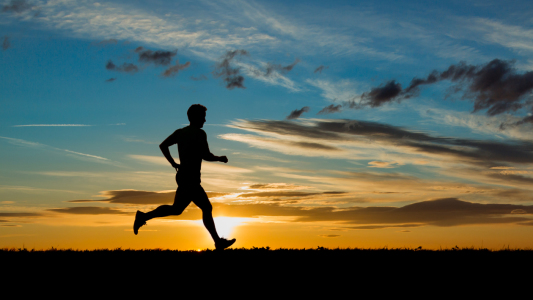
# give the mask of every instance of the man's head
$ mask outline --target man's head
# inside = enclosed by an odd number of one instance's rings
[[[204,106],[200,104],[194,104],[192,105],[191,105],[187,112],[188,118],[190,122],[190,124],[196,127],[201,128],[203,127],[203,125],[206,121],[205,117],[207,108]]]

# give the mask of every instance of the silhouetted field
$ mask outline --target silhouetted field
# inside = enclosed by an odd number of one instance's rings
[[[28,274],[40,274],[39,281],[52,283],[67,282],[77,284],[84,283],[107,282],[116,285],[126,284],[130,290],[138,285],[148,289],[150,285],[167,285],[180,289],[193,287],[202,289],[205,283],[211,288],[213,284],[226,286],[257,287],[263,283],[269,285],[269,289],[278,289],[286,285],[311,284],[306,288],[319,288],[313,284],[353,285],[362,288],[376,287],[381,290],[381,285],[427,284],[435,286],[454,281],[454,286],[442,287],[438,289],[455,289],[458,285],[467,287],[474,279],[497,278],[508,280],[513,276],[518,276],[519,270],[528,269],[533,261],[533,249],[507,249],[495,250],[470,248],[437,250],[413,249],[329,249],[321,247],[311,249],[272,249],[264,248],[188,251],[149,249],[141,250],[119,249],[82,250],[62,249],[35,250],[21,249],[0,249],[0,260],[3,266],[3,272],[10,274],[10,278],[27,278]]]

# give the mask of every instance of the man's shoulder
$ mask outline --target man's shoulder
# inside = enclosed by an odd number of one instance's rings
[[[183,135],[192,137],[195,136],[199,136],[205,138],[207,137],[207,135],[205,131],[203,129],[194,127],[192,126],[187,126],[176,130],[175,133],[177,135]]]

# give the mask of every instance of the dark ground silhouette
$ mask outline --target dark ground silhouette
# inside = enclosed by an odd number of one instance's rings
[[[274,249],[265,248],[189,251],[152,249],[140,250],[119,249],[111,250],[63,250],[53,249],[42,251],[19,249],[0,249],[3,274],[11,281],[21,280],[27,283],[30,277],[42,284],[80,285],[86,290],[108,286],[118,289],[120,294],[151,292],[153,297],[175,296],[176,291],[192,297],[199,297],[230,289],[246,297],[261,298],[270,295],[279,298],[299,298],[305,295],[315,298],[318,292],[328,298],[342,296],[341,292],[353,293],[354,297],[369,293],[375,298],[434,295],[446,295],[463,298],[464,293],[473,291],[477,295],[500,288],[509,288],[508,296],[512,296],[514,291],[511,287],[530,277],[521,275],[523,270],[528,270],[533,257],[533,250],[506,250],[492,251],[487,249],[459,248],[442,250],[408,249],[330,249],[319,247],[312,249]],[[497,284],[493,285],[489,283],[496,280]]]

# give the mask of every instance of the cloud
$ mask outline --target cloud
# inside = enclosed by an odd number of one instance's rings
[[[533,31],[520,26],[507,25],[497,21],[483,18],[475,18],[469,20],[469,27],[479,32],[474,33],[472,36],[480,37],[480,31],[483,35],[484,42],[488,41],[488,42],[505,46],[514,50],[519,53],[528,52],[533,52]]]
[[[70,153],[74,154],[88,157],[93,158],[100,160],[109,160],[106,158],[94,155],[87,154],[73,151],[65,149],[64,150],[64,151]]]
[[[293,190],[303,188],[307,188],[309,187],[294,185],[295,184],[277,183],[268,183],[266,184],[254,184],[249,186],[248,189],[257,189],[261,190],[265,189],[270,190],[284,190],[288,189]]]
[[[310,108],[307,106],[304,107],[298,110],[294,110],[285,118],[288,120],[296,119],[300,117],[304,112],[308,112]]]
[[[0,217],[6,217],[10,218],[17,217],[15,218],[24,217],[38,217],[43,215],[40,213],[16,213],[0,212]]]
[[[283,216],[294,216],[293,222],[335,222],[348,225],[358,225],[347,229],[379,229],[389,227],[402,227],[437,226],[442,227],[478,224],[501,224],[505,223],[514,224],[531,220],[531,214],[533,214],[533,206],[528,206],[509,204],[483,204],[464,201],[454,198],[447,198],[419,202],[401,207],[353,207],[340,209],[333,207],[308,207],[286,206],[274,204],[230,204],[214,203],[214,213],[219,216],[236,217]],[[514,209],[523,209],[527,214],[510,214]]]
[[[342,236],[340,235],[336,235],[333,234],[329,235],[319,235],[320,237],[329,238],[334,238]]]
[[[268,191],[264,192],[243,193],[238,196],[240,198],[270,198],[274,197],[279,198],[279,197],[286,198],[305,198],[313,196],[315,197],[320,196],[326,197],[331,196],[338,196],[345,195],[347,192],[338,191],[316,192],[312,192],[290,191]]]
[[[11,127],[89,127],[94,125],[80,124],[27,124],[25,125],[14,125]]]
[[[218,203],[213,211],[220,215],[238,217],[279,216],[294,216],[293,222],[306,222],[329,221],[347,224],[360,225],[349,229],[378,229],[388,227],[417,227],[426,225],[439,226],[456,226],[474,224],[488,224],[517,223],[531,220],[530,216],[533,212],[533,206],[506,204],[483,204],[464,201],[454,198],[446,198],[419,202],[401,207],[353,207],[340,209],[333,207],[309,207],[285,206],[273,204],[253,204],[231,205]],[[516,209],[523,209],[527,214],[515,215],[510,212]],[[373,227],[361,227],[361,225],[372,225]]]
[[[100,192],[100,197],[105,197],[106,199],[97,200],[87,199],[71,200],[67,202],[74,203],[104,202],[115,204],[138,205],[148,205],[171,204],[174,202],[175,191],[166,191],[158,192],[134,190],[112,190]],[[212,192],[206,192],[209,198],[221,197],[229,194],[230,193]]]
[[[171,51],[158,50],[156,51],[149,50],[145,50],[141,47],[135,48],[135,52],[139,54],[139,62],[148,63],[152,63],[156,65],[162,65],[166,66],[170,64],[173,57],[177,55],[177,50]]]
[[[129,73],[135,73],[139,71],[139,68],[135,65],[131,63],[122,63],[124,64],[120,66],[116,66],[110,59],[106,65],[106,69],[109,70],[122,72]]]
[[[342,105],[336,105],[332,104],[330,105],[325,107],[317,113],[320,114],[327,114],[339,112],[342,110]]]
[[[322,90],[321,96],[332,102],[349,103],[355,99],[360,97],[357,94],[357,89],[358,83],[345,79],[337,81],[333,81],[314,79],[308,79],[305,81],[309,84]]]
[[[299,59],[295,59],[293,63],[286,66],[283,66],[280,64],[267,63],[266,66],[265,71],[255,70],[254,69],[254,74],[257,76],[267,77],[271,77],[275,75],[276,73],[285,74],[291,71],[300,61]]]
[[[46,210],[59,213],[71,214],[92,215],[115,214],[131,214],[120,210],[107,207],[67,207],[69,208],[48,209]]]
[[[475,224],[519,224],[532,221],[533,209],[532,205],[498,204],[489,203],[485,204],[465,201],[455,198],[443,198],[439,199],[422,201],[399,207],[375,206],[360,207],[356,206],[340,208],[329,206],[305,206],[283,205],[278,202],[240,202],[228,203],[214,202],[214,216],[237,217],[247,217],[251,218],[263,216],[292,217],[291,222],[332,222],[345,225],[344,229],[357,229],[408,228],[424,226],[457,226]],[[94,201],[125,205],[168,204],[173,202],[174,192],[156,192],[129,190],[107,191],[100,193],[108,199]],[[283,197],[293,198],[314,196],[319,197],[342,196],[345,192],[324,192],[314,193],[287,191],[268,191],[266,192],[240,194],[239,198],[247,198],[258,197],[262,198]],[[49,211],[72,214],[130,214],[119,209],[104,207],[69,207],[71,208],[47,209]],[[177,218],[182,219],[201,219],[201,213],[194,205]],[[230,195],[230,193],[207,193],[210,198]],[[0,213],[0,217],[12,217],[18,215],[11,213]],[[19,217],[39,216],[41,214],[19,214]],[[69,202],[88,202],[92,200],[73,200]]]
[[[378,87],[372,88],[370,92],[362,94],[361,99],[366,102],[362,105],[367,105],[371,107],[376,107],[380,106],[385,103],[390,102],[398,96],[402,90],[401,85],[394,80],[392,80]],[[354,101],[352,107],[358,107]]]
[[[6,34],[6,36],[4,36],[2,44],[2,48],[4,51],[8,49],[8,47],[9,49],[11,45],[9,39],[9,38]]]
[[[221,61],[215,64],[215,69],[213,72],[214,78],[222,78],[223,82],[226,84],[226,88],[231,89],[236,88],[245,88],[243,84],[245,78],[241,75],[239,75],[240,71],[240,68],[232,67],[231,63],[234,58],[240,56],[249,56],[249,53],[245,50],[234,50],[232,51],[227,51],[225,55],[221,57]]]
[[[117,79],[115,76],[114,78],[110,78],[104,81],[107,82],[112,82],[116,80]]]
[[[248,173],[253,172],[252,170],[214,162],[202,161],[202,173],[214,173],[231,174]],[[169,167],[170,165],[166,159],[162,156],[135,155],[128,155],[130,158],[141,161],[146,162],[153,164],[165,166]]]
[[[67,153],[67,155],[74,157],[78,159],[89,159],[94,162],[105,163],[109,163],[113,164],[114,162],[106,158],[94,155],[73,151],[66,149],[62,149],[35,142],[28,141],[20,139],[5,137],[0,136],[0,138],[5,140],[9,143],[19,146],[34,148],[38,148],[50,150],[59,153],[63,154]]]
[[[369,225],[355,226],[343,227],[343,229],[360,230],[369,230],[376,229],[395,228],[406,228],[419,227],[423,225],[417,224],[400,224],[398,225]],[[411,232],[406,230],[401,232]]]
[[[189,67],[190,66],[190,62],[185,62],[187,63],[183,64],[180,65],[178,60],[176,60],[176,64],[175,65],[170,67],[163,72],[162,75],[164,77],[172,77],[176,75],[180,70],[183,70]]]
[[[20,13],[30,9],[34,6],[30,4],[27,1],[23,0],[11,0],[10,4],[8,5],[4,5],[2,8],[2,12],[11,12]]]
[[[291,150],[286,147],[303,147],[298,141],[306,143],[312,139],[314,144],[322,146],[313,149],[336,150],[341,152],[322,151],[321,155],[328,156],[334,154],[350,159],[364,159],[375,160],[376,151],[387,151],[396,155],[403,154],[402,160],[408,159],[413,162],[424,157],[428,159],[440,159],[489,167],[500,166],[504,163],[533,163],[533,143],[524,141],[511,141],[505,142],[444,137],[437,137],[423,132],[407,130],[403,128],[381,123],[355,120],[323,120],[316,119],[297,122],[267,120],[243,120],[235,122],[228,126],[268,136],[266,137],[251,135],[228,134],[220,136],[223,138],[248,143],[252,145],[288,154],[305,155],[317,155],[309,151],[303,152],[295,148]]]
[[[507,114],[503,114],[495,116],[490,116],[473,114],[466,112],[426,107],[418,105],[413,106],[414,109],[419,111],[419,113],[422,117],[431,119],[434,123],[450,126],[455,126],[467,128],[476,133],[484,134],[492,137],[528,140],[533,140],[533,131],[531,125],[515,126],[508,126],[522,121],[522,117],[514,116]]]
[[[193,76],[189,77],[192,79],[190,80],[198,81],[207,80],[208,78],[204,75],[203,74],[197,77]]]
[[[378,161],[372,161],[368,163],[369,167],[378,168],[394,168],[398,166],[399,164],[398,162],[394,162]]]
[[[448,80],[456,84],[453,89],[454,92],[463,92],[462,99],[471,99],[474,103],[473,113],[485,109],[487,115],[493,116],[507,112],[514,112],[526,107],[529,103],[533,89],[533,70],[519,75],[513,67],[514,62],[495,59],[488,63],[480,66],[469,65],[463,62],[451,66],[446,70],[441,72],[434,70],[425,79],[413,78],[408,87],[403,90],[400,84],[393,80],[362,94],[360,103],[352,102],[352,107],[359,108],[366,106],[377,107],[394,100],[399,101],[416,96],[421,86],[433,84],[444,80]],[[533,117],[525,117],[522,122],[533,122]]]
[[[329,67],[330,66],[325,66],[321,65],[315,69],[313,73],[319,73],[321,74],[324,69],[328,69]]]
[[[264,137],[254,135],[234,134],[224,134],[219,136],[220,138],[224,139],[246,143],[253,147],[264,149],[266,149],[291,155],[316,156],[328,156],[333,153],[339,152],[343,152],[343,149],[331,145],[326,143],[299,141],[288,140]]]

